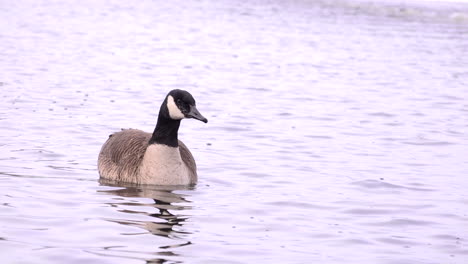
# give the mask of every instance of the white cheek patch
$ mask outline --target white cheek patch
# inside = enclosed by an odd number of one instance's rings
[[[177,106],[175,103],[174,98],[170,95],[169,94],[167,101],[167,106],[169,113],[170,117],[175,120],[180,120],[186,117],[184,115],[181,111]]]

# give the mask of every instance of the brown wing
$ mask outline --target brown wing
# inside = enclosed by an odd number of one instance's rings
[[[126,129],[119,132],[112,134],[103,146],[99,155],[98,165],[100,176],[103,178],[119,181],[130,182],[139,182],[137,177],[139,165],[140,165],[148,145],[151,134],[135,129]]]
[[[179,149],[181,156],[182,160],[188,168],[190,173],[190,178],[191,184],[195,184],[197,181],[197,169],[195,161],[190,151],[187,147],[183,142],[179,140],[178,142],[179,144]]]

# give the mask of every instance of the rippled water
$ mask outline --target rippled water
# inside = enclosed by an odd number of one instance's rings
[[[7,1],[0,2],[0,188],[0,246],[2,263],[265,263],[468,263],[468,179],[468,4],[451,2],[281,1],[253,1]],[[199,185],[190,189],[113,185],[98,181],[96,161],[101,146],[110,132],[129,127],[153,131],[159,105],[167,92],[175,88],[187,89],[195,96],[200,111],[211,121],[207,125],[187,119],[181,126],[180,137],[192,150],[199,167]]]

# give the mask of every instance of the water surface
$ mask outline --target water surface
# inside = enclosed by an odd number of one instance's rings
[[[82,1],[75,3],[60,1],[20,1],[0,3],[0,188],[1,192],[0,243],[2,263],[392,263],[466,263],[468,259],[468,195],[468,152],[468,7],[466,3],[409,1],[372,3],[364,1],[259,1]],[[193,188],[165,188],[154,186],[120,186],[98,181],[96,161],[101,146],[111,132],[125,127],[153,131],[159,107],[167,92],[174,88],[185,89],[194,94],[199,110],[211,121],[207,124],[190,120],[183,121],[179,136],[191,149],[198,163],[200,182]]]

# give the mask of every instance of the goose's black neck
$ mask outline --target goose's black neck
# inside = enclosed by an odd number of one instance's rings
[[[149,142],[149,144],[161,144],[166,145],[172,147],[178,147],[178,128],[179,130],[181,120],[175,120],[170,118],[168,109],[167,108],[167,101],[165,100],[162,105],[159,114],[157,123],[155,129]]]

